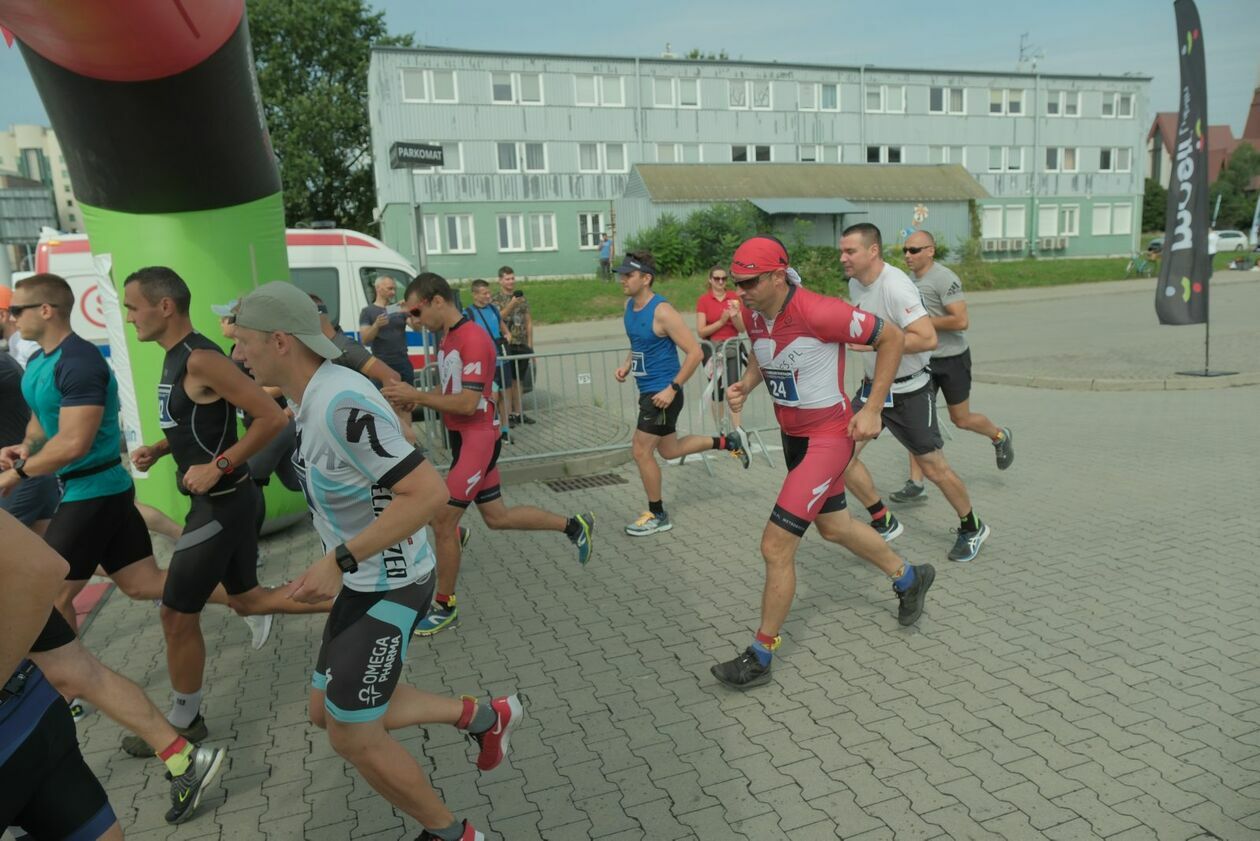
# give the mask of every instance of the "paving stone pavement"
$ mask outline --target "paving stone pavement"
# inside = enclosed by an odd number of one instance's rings
[[[1190,392],[1063,392],[980,384],[972,406],[1016,430],[1016,464],[999,473],[984,439],[958,431],[946,449],[994,535],[971,565],[947,562],[953,514],[935,488],[919,506],[896,509],[907,530],[893,545],[909,559],[936,563],[939,576],[917,628],[899,628],[890,586],[878,573],[810,532],[798,556],[799,590],[771,684],[742,694],[719,687],[707,670],[746,645],[756,627],[762,571],[757,541],[784,473],[781,456],[742,472],[734,460],[717,460],[713,480],[698,461],[665,469],[666,502],[677,525],[668,535],[635,539],[620,531],[645,505],[632,464],[618,470],[630,483],[561,494],[534,482],[506,488],[507,502],[597,512],[596,557],[583,569],[559,534],[489,532],[475,515],[460,586],[462,624],[410,648],[404,679],[416,686],[453,694],[523,691],[529,702],[508,763],[486,775],[475,771],[472,748],[450,727],[398,731],[454,811],[497,839],[627,839],[1244,839],[1260,837],[1260,591],[1256,577],[1260,387]],[[204,705],[213,743],[229,746],[229,765],[194,820],[176,829],[162,823],[168,790],[159,763],[123,756],[120,728],[97,713],[79,729],[83,748],[132,839],[414,839],[418,824],[389,807],[331,749],[324,734],[305,722],[308,679],[323,623],[320,617],[281,617],[266,648],[253,652],[242,620],[213,608],[203,618],[210,654]],[[168,690],[157,610],[113,593],[87,634],[86,643],[104,662],[140,683],[165,710]],[[292,578],[320,553],[312,530],[303,525],[264,540],[263,580]],[[885,492],[904,481],[904,453],[887,439],[870,447],[865,457]]]

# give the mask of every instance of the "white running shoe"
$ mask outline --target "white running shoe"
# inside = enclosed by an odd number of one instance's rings
[[[249,628],[252,636],[251,646],[255,650],[259,650],[264,646],[269,638],[273,623],[274,615],[269,614],[265,615],[251,615],[242,617]]]

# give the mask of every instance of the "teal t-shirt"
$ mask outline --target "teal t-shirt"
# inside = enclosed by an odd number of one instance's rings
[[[23,395],[49,439],[58,434],[60,409],[81,406],[102,406],[104,413],[88,454],[57,471],[61,475],[113,462],[113,467],[87,476],[65,480],[62,502],[80,501],[124,492],[132,486],[131,476],[122,466],[120,453],[119,400],[116,379],[98,348],[72,332],[52,353],[37,352],[30,358],[22,382]]]

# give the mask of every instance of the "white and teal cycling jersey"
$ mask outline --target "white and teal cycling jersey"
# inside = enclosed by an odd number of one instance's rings
[[[325,361],[309,382],[296,415],[298,443],[293,457],[316,528],[327,551],[366,530],[394,497],[390,488],[422,462],[425,457],[404,439],[396,414],[365,376]],[[380,592],[400,588],[427,576],[436,563],[424,528],[409,539],[369,558],[358,559],[358,571],[343,576],[344,587],[361,592]]]

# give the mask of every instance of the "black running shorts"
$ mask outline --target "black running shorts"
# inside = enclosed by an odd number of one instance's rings
[[[61,503],[49,524],[45,538],[49,545],[68,562],[70,568],[65,580],[82,581],[89,579],[99,565],[110,575],[153,554],[151,539],[143,518],[135,506],[135,492],[133,487],[120,493],[83,500]]]
[[[0,827],[10,826],[21,827],[32,839],[97,839],[117,821],[104,790],[84,760],[77,742],[74,724],[65,700],[57,698],[43,713],[38,721],[0,768]]]
[[[55,650],[64,646],[76,639],[76,632],[67,622],[58,609],[53,608],[48,619],[36,640],[31,647],[31,652],[38,653]]]
[[[972,381],[971,370],[972,365],[969,348],[961,353],[953,356],[931,359],[930,366],[933,386],[941,392],[948,406],[955,406],[968,400]]]
[[[261,491],[246,475],[230,491],[207,495],[194,495],[182,534],[176,545],[169,568],[162,600],[163,605],[180,613],[195,614],[202,610],[216,586],[222,583],[229,594],[236,595],[258,587],[256,568],[258,549],[255,520],[261,501]]]
[[[930,382],[916,391],[893,395],[894,406],[883,408],[881,415],[884,426],[905,448],[915,455],[925,455],[943,448],[943,441],[939,428],[935,404],[935,393]],[[859,411],[863,404],[856,398],[853,402],[854,412]]]
[[[677,420],[682,411],[684,403],[684,396],[682,392],[678,392],[668,407],[663,410],[652,403],[653,394],[641,394],[639,401],[639,412],[637,424],[637,430],[656,436],[663,437],[676,433]]]
[[[329,715],[340,722],[355,723],[371,721],[383,716],[396,686],[414,628],[430,609],[437,578],[431,573],[427,578],[394,590],[379,592],[362,592],[344,588],[336,599],[328,617],[312,680],[312,687],[325,693],[325,708]]]

